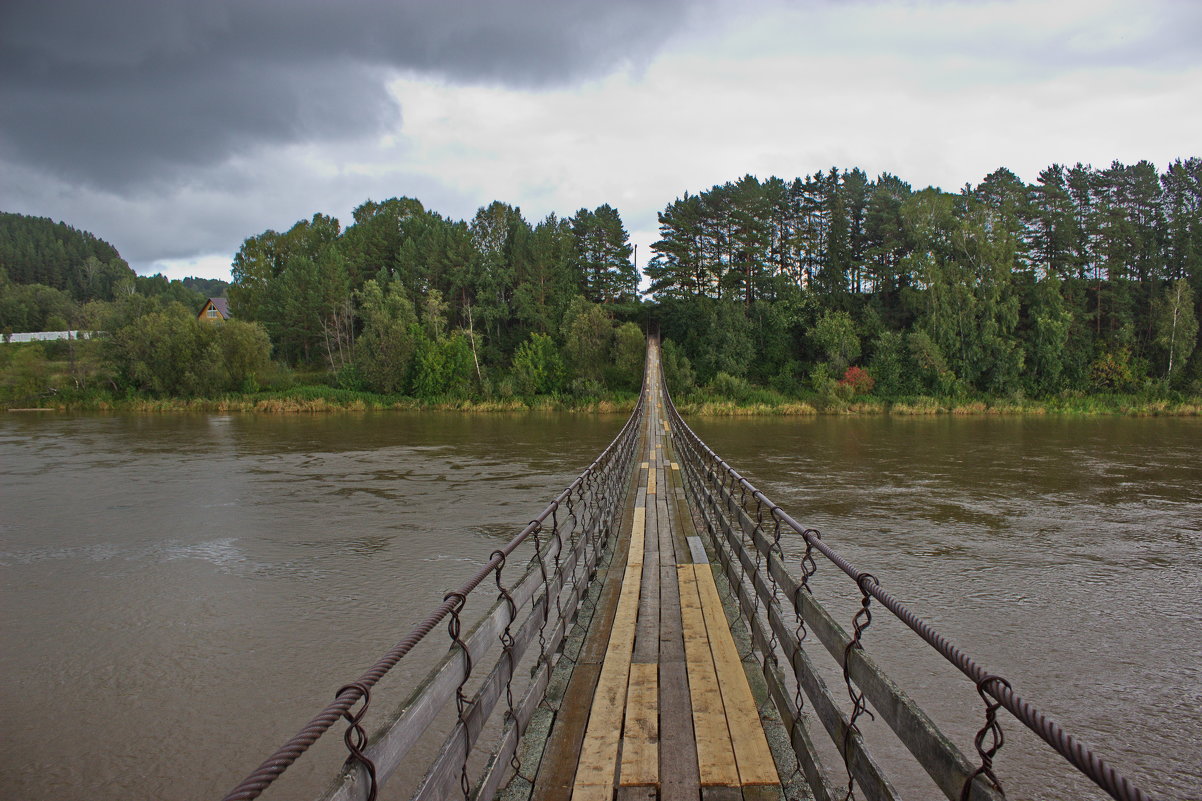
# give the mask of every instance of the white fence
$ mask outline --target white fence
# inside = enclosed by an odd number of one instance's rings
[[[0,339],[4,342],[18,343],[42,341],[52,341],[78,339],[90,339],[96,332],[86,331],[70,330],[68,331],[37,332],[13,333]]]

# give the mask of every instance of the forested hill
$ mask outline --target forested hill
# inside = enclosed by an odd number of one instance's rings
[[[136,296],[163,302],[176,302],[195,313],[205,297],[223,297],[229,283],[216,279],[194,278],[171,280],[160,274],[142,277],[135,274],[114,246],[90,233],[47,218],[0,212],[0,330],[7,332],[53,331],[71,328],[104,328],[108,309],[114,302]]]
[[[115,286],[124,279],[133,280],[134,273],[113,245],[87,232],[47,218],[0,212],[0,267],[14,284],[38,284],[66,292],[76,301],[95,299],[112,300]]]

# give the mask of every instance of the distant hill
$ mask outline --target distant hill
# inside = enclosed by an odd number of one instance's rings
[[[185,277],[179,281],[186,287],[201,294],[206,298],[221,297],[227,297],[226,293],[230,283],[219,279],[211,279],[196,277]]]
[[[134,273],[114,246],[90,233],[47,218],[0,212],[0,267],[14,284],[40,284],[66,292],[76,301],[95,299],[111,300],[116,286],[124,280],[134,278]]]

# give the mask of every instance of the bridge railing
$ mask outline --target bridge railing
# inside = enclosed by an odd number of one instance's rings
[[[432,737],[435,720],[452,722],[435,757],[413,792],[414,799],[491,799],[508,772],[521,770],[515,756],[520,739],[543,697],[562,645],[600,562],[615,536],[640,437],[645,405],[644,392],[621,431],[595,461],[537,516],[458,589],[446,594],[442,603],[363,674],[337,691],[335,699],[223,798],[227,801],[247,801],[258,797],[340,719],[348,722],[343,738],[350,755],[341,774],[324,796],[328,801],[375,800],[378,788],[410,758],[415,746]],[[450,648],[407,699],[368,735],[366,719],[373,687],[421,643],[438,639],[430,634],[445,621]],[[468,631],[466,606],[488,605]],[[506,561],[527,557],[517,576]]]
[[[1140,801],[1151,798],[1017,693],[1005,679],[989,672],[900,602],[870,573],[860,570],[822,540],[820,532],[800,524],[716,454],[681,418],[665,388],[665,407],[670,418],[672,442],[686,478],[686,489],[723,568],[750,634],[770,694],[788,732],[800,768],[819,801],[849,798],[854,784],[870,801],[892,801],[900,796],[869,751],[856,722],[870,709],[884,720],[948,799],[981,801],[1005,797],[991,764],[1004,739],[996,713],[1003,707],[1109,795],[1122,801]],[[860,641],[872,619],[872,602],[878,602],[973,683],[984,702],[985,724],[975,737],[975,766],[869,655]],[[859,605],[848,633],[815,597],[811,582],[821,560],[834,565],[853,582]],[[837,793],[802,720],[807,697],[812,715],[818,719],[843,761],[847,774],[846,787]],[[834,660],[846,689],[840,704],[805,646],[812,634]],[[798,577],[786,565],[781,536],[800,537],[805,549]]]

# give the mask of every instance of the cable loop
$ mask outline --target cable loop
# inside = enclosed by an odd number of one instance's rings
[[[367,801],[375,801],[378,789],[377,784],[376,769],[374,763],[365,753],[368,737],[361,723],[370,705],[370,688],[364,681],[357,681],[339,688],[335,695],[336,700],[349,690],[357,690],[363,703],[357,713],[352,714],[349,709],[342,714],[348,722],[348,726],[344,733],[344,742],[350,754],[347,761],[358,762],[364,769],[367,776]]]
[[[996,684],[1011,690],[1009,682],[998,676],[988,673],[976,683],[976,689],[985,704],[985,722],[974,738],[974,745],[981,762],[980,766],[967,777],[963,785],[960,797],[961,801],[968,801],[974,780],[979,776],[984,776],[997,792],[1004,797],[1005,793],[1001,784],[993,770],[993,760],[1004,743],[1004,734],[997,719],[997,713],[1002,703],[989,695],[987,685]],[[985,744],[988,737],[989,743]]]

